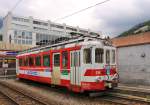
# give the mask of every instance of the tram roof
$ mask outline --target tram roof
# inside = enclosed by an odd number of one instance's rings
[[[107,39],[103,39],[98,37],[86,36],[88,35],[84,36],[83,35],[81,36],[80,34],[80,36],[68,39],[68,40],[57,43],[46,45],[34,47],[20,52],[18,53],[21,54],[32,52],[34,51],[34,52],[42,50],[49,48],[58,47],[59,46],[72,44],[73,46],[73,44],[84,45],[92,44],[97,45],[101,43],[102,44],[105,46],[112,46],[112,45],[111,41]]]

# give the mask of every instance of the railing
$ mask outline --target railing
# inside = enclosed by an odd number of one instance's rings
[[[16,77],[16,68],[0,68],[0,78],[7,78],[12,77]]]

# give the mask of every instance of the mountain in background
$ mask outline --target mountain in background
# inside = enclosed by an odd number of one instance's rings
[[[121,37],[133,35],[140,33],[141,33],[145,32],[150,31],[150,20],[145,22],[144,22],[137,25],[133,27],[127,31],[124,32],[118,36],[116,37]]]

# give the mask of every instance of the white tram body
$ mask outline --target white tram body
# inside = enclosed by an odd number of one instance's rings
[[[108,86],[108,88],[112,88],[117,86],[118,82],[118,74],[116,68],[116,48],[110,45],[107,45],[107,41],[105,40],[100,40],[93,38],[78,38],[80,39],[75,39],[56,44],[44,46],[36,48],[31,49],[21,52],[17,56],[17,61],[16,59],[17,67],[16,71],[17,73],[17,77],[45,83],[67,87],[68,89],[76,92],[91,91],[97,91],[106,90]]]

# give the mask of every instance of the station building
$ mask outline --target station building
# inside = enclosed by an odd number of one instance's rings
[[[6,43],[1,41],[0,44],[0,76],[3,75],[10,75],[15,74],[16,66],[16,55],[17,55],[19,51],[31,48],[33,46],[29,45],[25,45],[13,44]]]
[[[120,82],[123,83],[139,85],[150,85],[150,32],[143,32],[145,33],[135,34],[137,35],[132,35],[124,37],[120,37],[112,39],[113,44],[117,47],[117,61],[118,69],[120,76]]]
[[[97,35],[98,33],[90,31],[89,29],[83,29],[78,27],[69,26],[65,24],[61,24],[52,22],[48,20],[48,21],[41,20],[37,19],[35,19],[32,17],[22,17],[14,15],[13,14],[9,12],[4,18],[3,20],[3,24],[2,33],[3,41],[9,43],[25,45],[30,45],[35,46],[42,43],[46,43],[56,39],[60,37],[68,37],[70,34],[70,32],[78,32],[84,34]]]

